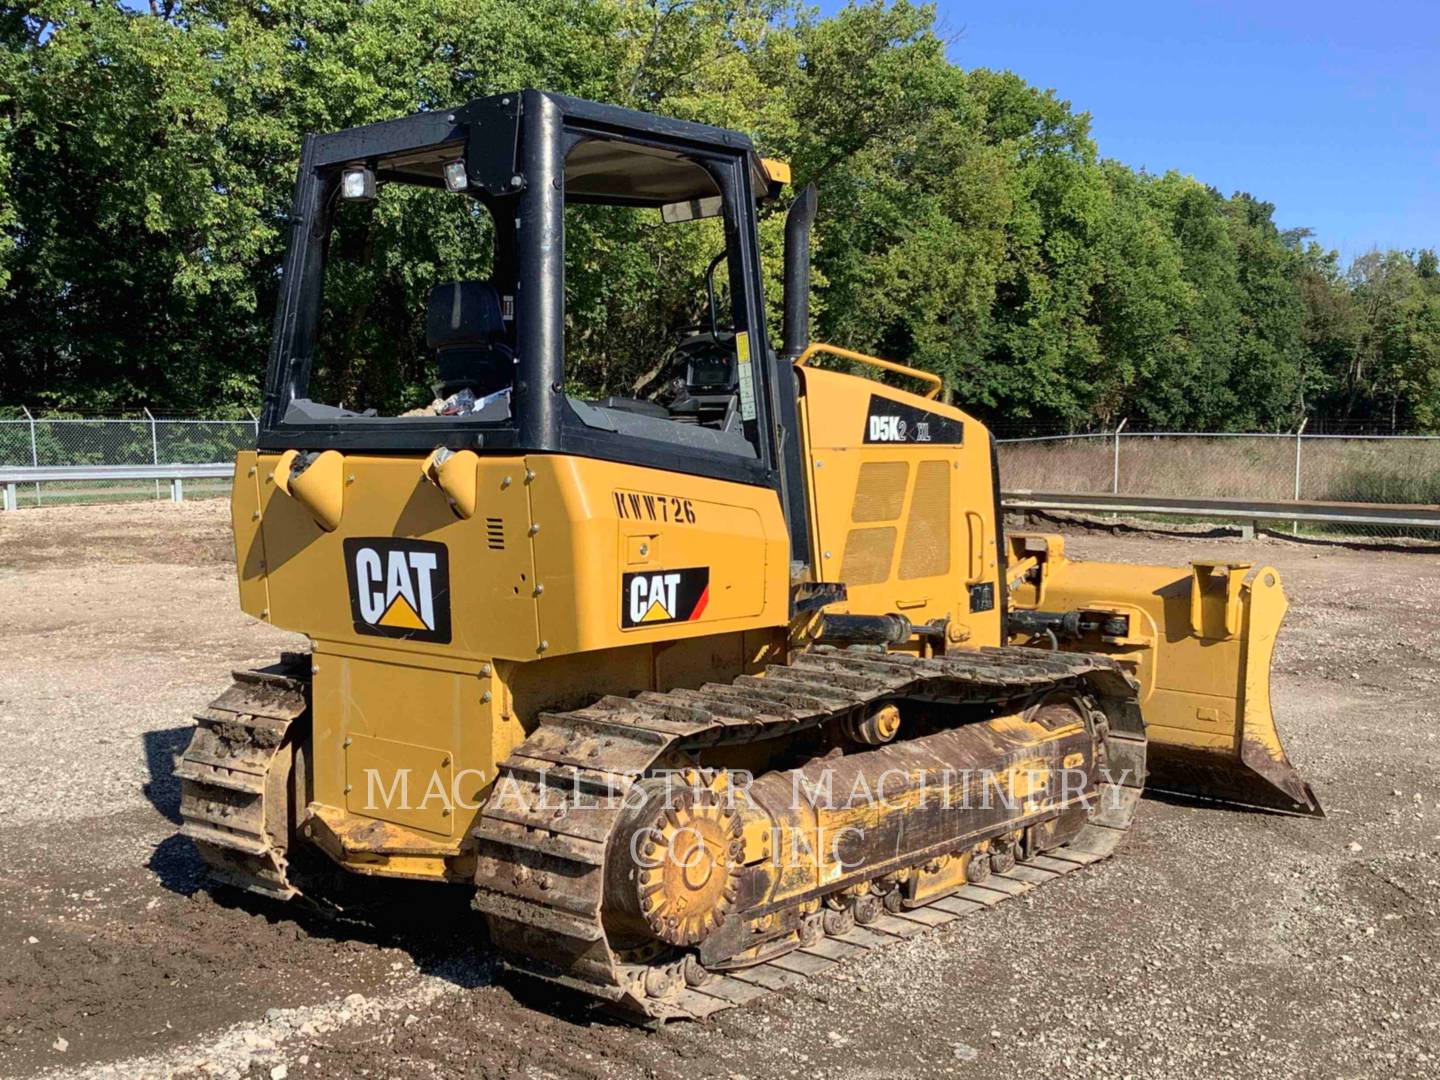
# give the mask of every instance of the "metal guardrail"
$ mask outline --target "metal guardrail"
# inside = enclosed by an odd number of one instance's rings
[[[1002,492],[1002,504],[1005,511],[1047,510],[1153,514],[1234,519],[1242,522],[1279,521],[1440,529],[1440,506],[1422,505],[1250,500],[1103,494],[1041,493],[1027,491]]]
[[[14,510],[18,507],[17,486],[22,483],[69,481],[109,482],[131,480],[162,480],[170,482],[172,502],[183,502],[183,485],[186,480],[211,479],[229,479],[233,474],[233,462],[200,464],[85,465],[73,466],[0,466],[0,483],[3,487],[3,509]]]
[[[1025,510],[1154,514],[1231,519],[1244,522],[1279,521],[1440,529],[1440,506],[1423,505],[1285,501],[1103,494],[1049,493],[1016,490],[1002,493],[1002,504],[1005,511],[1021,512]],[[184,501],[184,480],[227,479],[234,473],[232,463],[59,466],[0,466],[0,483],[3,487],[3,509],[16,510],[18,484],[61,481],[88,481],[161,480],[170,482],[172,501]]]

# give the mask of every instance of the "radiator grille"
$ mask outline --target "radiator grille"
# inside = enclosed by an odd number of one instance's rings
[[[950,565],[951,469],[949,462],[942,460],[922,461],[918,467],[900,562],[899,578],[903,580],[940,576],[948,573]]]
[[[852,521],[856,523],[895,521],[900,515],[908,479],[909,463],[902,461],[864,463],[859,470],[852,509]]]
[[[848,532],[841,570],[840,580],[850,585],[874,584],[888,579],[895,549],[897,530],[892,526],[853,529]]]

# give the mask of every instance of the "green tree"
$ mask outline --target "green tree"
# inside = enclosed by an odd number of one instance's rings
[[[802,24],[793,44],[798,57],[779,73],[794,118],[776,148],[793,161],[797,185],[815,181],[821,189],[815,261],[819,283],[816,326],[819,337],[915,363],[969,389],[985,349],[996,277],[1004,251],[1003,225],[1009,210],[1001,157],[982,139],[978,112],[961,73],[944,60],[944,43],[933,31],[933,10],[900,3],[888,8],[874,3],[844,10],[832,19]]]
[[[1099,255],[1104,274],[1094,293],[1093,321],[1098,325],[1104,364],[1096,379],[1092,415],[1106,428],[1125,417],[1140,425],[1170,422],[1169,415],[1151,415],[1147,389],[1165,382],[1176,359],[1187,354],[1189,346],[1181,331],[1187,313],[1197,302],[1195,287],[1186,278],[1179,243],[1155,197],[1156,180],[1113,161],[1102,166],[1110,194],[1110,211]]]
[[[1154,177],[1099,158],[1087,115],[1013,74],[952,66],[932,6],[867,0],[826,16],[788,0],[167,0],[148,15],[111,0],[40,0],[0,10],[0,399],[96,412],[135,407],[237,412],[257,404],[301,136],[456,103],[528,84],[741,129],[822,191],[815,241],[815,335],[943,374],[954,398],[991,422],[1085,428],[1129,417],[1133,426],[1286,429],[1308,414],[1388,426],[1440,427],[1440,285],[1434,252],[1373,252],[1342,271],[1334,254],[1274,226],[1272,205],[1242,192],[1229,198],[1181,173]],[[431,372],[419,318],[434,283],[487,272],[489,224],[462,201],[397,191],[374,208],[348,213],[336,237],[319,372],[340,398],[405,406],[425,399]],[[702,272],[721,241],[714,222],[664,229],[646,215],[575,208],[567,241],[570,369],[578,391],[626,394],[651,385],[668,346],[662,327],[703,317]],[[768,307],[778,316],[782,206],[764,210],[760,236]]]
[[[1238,192],[1226,203],[1234,244],[1239,295],[1239,338],[1231,380],[1235,405],[1229,427],[1245,430],[1291,430],[1301,418],[1302,333],[1306,312],[1296,282],[1298,273],[1297,256],[1272,221],[1274,206]]]
[[[1090,412],[1094,384],[1105,366],[1098,329],[1090,317],[1092,293],[1104,278],[1098,248],[1109,211],[1109,197],[1089,133],[1089,115],[1075,113],[1052,92],[1037,90],[1013,74],[971,71],[968,82],[979,101],[985,137],[1004,150],[1007,158],[1006,181],[1010,211],[1005,224],[1005,253],[999,272],[983,368],[987,381],[978,389],[978,400],[1009,417],[1083,425]]]

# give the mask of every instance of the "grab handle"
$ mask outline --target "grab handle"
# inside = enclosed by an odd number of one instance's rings
[[[937,398],[943,386],[943,380],[935,374],[917,369],[895,362],[823,343],[811,343],[794,362],[797,367],[805,366],[811,357],[818,353],[828,354],[917,379],[931,384],[930,388],[923,396],[929,399]]]

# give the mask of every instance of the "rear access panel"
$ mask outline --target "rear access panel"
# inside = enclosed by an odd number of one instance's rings
[[[383,649],[349,649],[316,651],[313,690],[314,738],[314,801],[354,817],[390,823],[458,846],[479,805],[481,794],[494,777],[496,758],[508,752],[510,739],[523,738],[518,725],[494,715],[489,664],[453,665],[430,658],[415,658]]]

